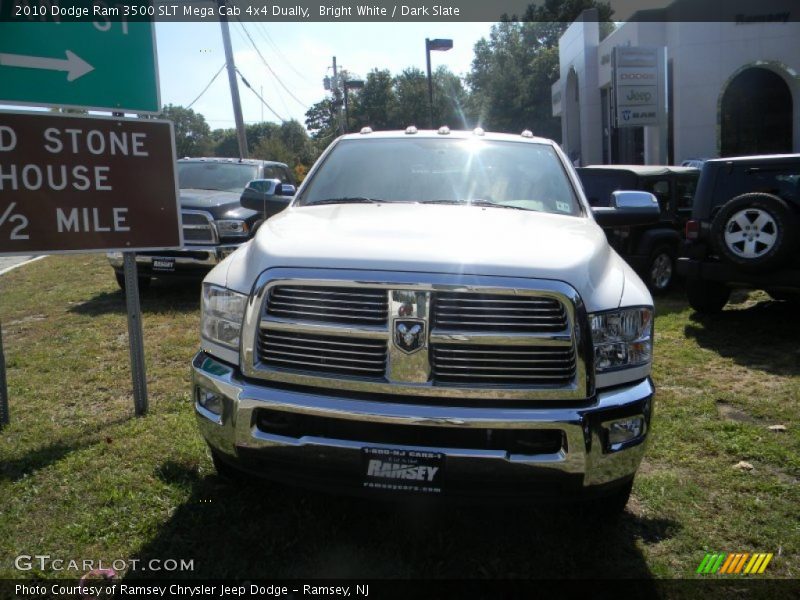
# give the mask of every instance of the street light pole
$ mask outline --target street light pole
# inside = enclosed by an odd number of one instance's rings
[[[344,106],[345,122],[345,133],[349,133],[349,126],[348,89],[360,89],[364,87],[364,80],[349,80],[345,77],[343,80]]]
[[[425,41],[426,45],[426,52],[427,74],[428,84],[429,106],[429,128],[434,129],[433,114],[433,96],[432,77],[431,68],[430,45],[430,41],[428,37]]]
[[[433,115],[433,92],[430,51],[446,51],[452,49],[453,45],[452,39],[433,39],[425,38],[426,52],[427,73],[428,85],[429,107],[429,125],[432,130],[434,128]]]

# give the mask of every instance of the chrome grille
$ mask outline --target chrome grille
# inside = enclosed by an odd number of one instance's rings
[[[273,267],[261,273],[244,320],[242,367],[244,376],[308,388],[358,392],[376,400],[406,397],[448,399],[453,401],[580,400],[591,394],[591,378],[587,375],[586,358],[590,351],[584,332],[588,331],[585,308],[575,290],[562,282],[524,278],[381,271]],[[410,352],[399,341],[400,325],[409,320],[423,324],[423,345]]]
[[[265,329],[260,332],[259,349],[261,360],[272,367],[284,368],[296,371],[308,371],[324,374],[378,378],[384,378],[387,349],[385,341],[348,337],[289,332]]]
[[[268,298],[266,311],[267,315],[280,318],[348,324],[353,325],[386,325],[388,312],[388,302],[386,290],[337,287],[286,286],[277,286],[272,289]]]
[[[458,292],[439,292],[434,295],[432,306],[432,326],[440,330],[460,330],[514,332],[528,333],[562,331],[567,327],[567,316],[563,305],[555,298],[539,296],[523,296],[499,294],[478,294]]]
[[[509,346],[448,344],[433,344],[431,350],[432,371],[435,384],[473,385],[530,385],[563,386],[571,382],[575,375],[576,364],[574,347],[534,346],[513,345]]]
[[[218,243],[218,235],[211,215],[203,211],[182,210],[182,223],[184,242],[187,244],[214,244]]]

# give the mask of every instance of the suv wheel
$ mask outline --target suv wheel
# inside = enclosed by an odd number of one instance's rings
[[[785,202],[776,196],[764,193],[747,193],[734,198],[720,208],[712,223],[711,230],[715,245],[719,253],[730,262],[744,269],[753,270],[771,269],[780,265],[791,251],[797,239],[797,225],[795,216]]]
[[[658,294],[666,292],[673,283],[675,270],[675,252],[670,246],[664,245],[656,248],[651,254],[648,262],[647,277],[647,283],[653,293]]]
[[[720,312],[727,302],[730,296],[730,289],[724,285],[713,281],[695,280],[688,280],[686,283],[686,290],[689,304],[697,313],[716,313]]]

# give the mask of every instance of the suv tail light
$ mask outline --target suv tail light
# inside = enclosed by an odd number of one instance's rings
[[[686,222],[685,229],[685,235],[686,239],[691,240],[696,240],[699,238],[701,227],[700,221],[696,220],[690,220]]]

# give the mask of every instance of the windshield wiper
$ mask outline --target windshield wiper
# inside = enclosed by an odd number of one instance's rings
[[[312,205],[333,204],[358,203],[377,203],[382,201],[366,197],[355,196],[351,197],[347,197],[331,198],[312,201],[304,204],[306,206]]]
[[[429,200],[420,202],[423,204],[448,204],[470,206],[493,207],[510,209],[521,210],[530,210],[525,208],[517,206],[496,203],[483,200],[464,201],[452,200]]]

